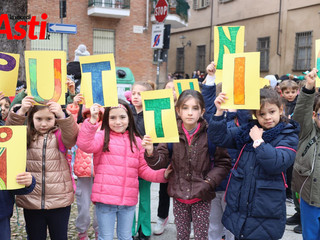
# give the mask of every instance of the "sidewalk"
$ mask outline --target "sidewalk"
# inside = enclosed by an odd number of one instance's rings
[[[172,199],[171,202],[169,214],[169,223],[166,228],[164,233],[163,234],[159,236],[153,235],[151,236],[150,240],[172,240],[176,239],[176,229],[174,223],[174,219],[172,211]],[[158,198],[159,184],[155,183],[151,183],[151,213],[152,229],[155,225],[157,220],[157,218]],[[286,230],[282,239],[280,240],[302,240],[302,236],[301,234],[297,234],[293,232],[293,228],[296,226],[286,226]],[[290,203],[287,203],[287,216],[292,216],[294,213],[294,205]]]

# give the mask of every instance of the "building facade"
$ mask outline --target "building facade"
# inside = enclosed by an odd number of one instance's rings
[[[73,61],[74,57],[74,52],[79,44],[85,44],[91,54],[95,54],[114,53],[116,66],[130,68],[136,81],[144,81],[149,80],[156,81],[157,75],[157,64],[153,60],[154,51],[151,47],[152,17],[152,12],[156,1],[150,0],[70,0],[66,0],[66,17],[62,19],[64,24],[77,24],[77,34],[64,34],[62,39],[60,33],[49,33],[51,40],[27,40],[27,50],[66,50],[68,61]],[[46,23],[61,23],[60,14],[60,3],[65,0],[28,0],[28,13],[32,16],[36,16],[37,20],[41,20],[41,15],[45,12],[48,16]],[[160,67],[160,74],[159,82],[165,82],[167,78],[167,63],[163,62]],[[177,6],[177,1],[171,1],[170,17],[182,21],[180,16],[173,11]],[[34,31],[39,32],[41,27],[37,27]]]
[[[245,26],[245,44],[244,51],[249,52],[260,51],[261,55],[260,66],[261,76],[272,74],[276,74],[280,75],[290,73],[297,75],[301,75],[302,71],[308,70],[315,66],[315,40],[320,38],[320,4],[318,0],[301,1],[297,0],[283,0],[271,1],[263,0],[259,1],[249,0],[189,0],[190,9],[188,26],[174,30],[171,35],[171,47],[169,53],[169,72],[191,73],[195,70],[205,71],[205,66],[212,60],[214,55],[213,48],[214,43],[213,26]],[[191,40],[191,45],[182,44],[181,36],[184,36],[186,41]],[[182,68],[182,61],[184,64]]]

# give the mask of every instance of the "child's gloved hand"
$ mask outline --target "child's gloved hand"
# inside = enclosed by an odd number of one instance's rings
[[[150,156],[153,154],[153,145],[151,137],[147,135],[145,135],[142,141],[142,145],[145,149],[149,157]]]

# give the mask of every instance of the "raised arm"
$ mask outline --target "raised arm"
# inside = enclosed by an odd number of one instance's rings
[[[301,128],[301,130],[299,136],[300,139],[304,139],[312,131],[313,125],[313,106],[315,95],[315,86],[316,76],[318,71],[314,68],[311,72],[306,75],[306,79],[307,81],[305,87],[303,87],[298,97],[297,103],[294,111],[292,119],[296,121],[300,124]]]

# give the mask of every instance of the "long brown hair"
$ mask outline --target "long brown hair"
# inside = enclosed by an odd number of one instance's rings
[[[135,138],[136,136],[141,138],[141,137],[136,128],[133,116],[131,109],[128,104],[124,101],[120,99],[117,101],[124,106],[126,108],[129,121],[127,129],[129,134],[130,143],[131,151],[134,152],[132,143],[134,143],[137,148],[138,148],[138,146]],[[110,133],[109,118],[111,107],[106,107],[105,110],[103,117],[101,128],[101,130],[105,130],[104,144],[103,148],[103,152],[107,151],[110,152],[109,147],[110,137]]]
[[[31,143],[35,138],[37,134],[37,131],[34,126],[33,117],[36,112],[42,110],[49,107],[46,106],[36,105],[29,110],[27,117],[27,147],[29,147]]]
[[[180,109],[185,102],[191,98],[195,98],[196,100],[199,104],[201,109],[201,112],[205,107],[205,105],[204,100],[202,94],[195,90],[194,90],[189,89],[184,91],[180,94],[176,104],[176,109]]]

